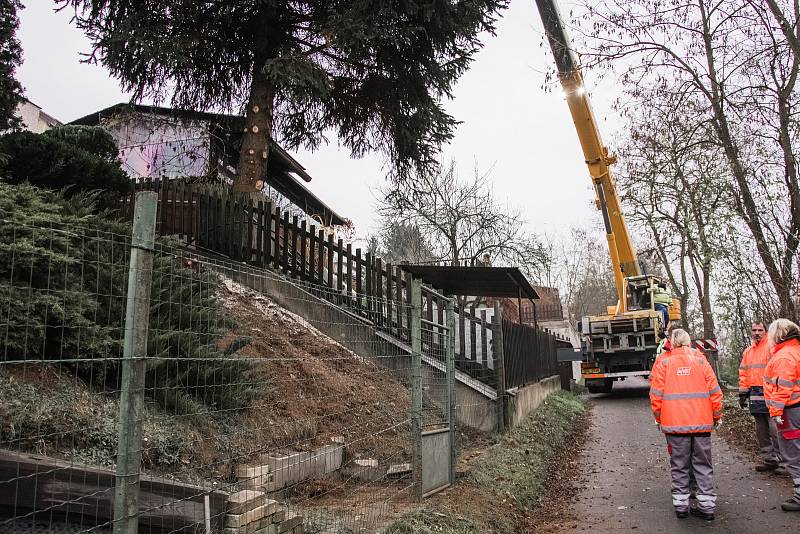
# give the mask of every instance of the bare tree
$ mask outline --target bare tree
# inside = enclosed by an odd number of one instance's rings
[[[798,284],[796,258],[800,244],[800,193],[795,156],[798,133],[796,84],[800,57],[792,37],[797,30],[798,10],[795,4],[772,2],[768,5],[754,0],[604,0],[600,2],[586,2],[585,64],[623,71],[619,77],[633,105],[646,106],[654,90],[694,103],[693,116],[686,116],[693,125],[708,125],[708,139],[718,146],[726,164],[727,186],[732,195],[732,208],[754,242],[754,248],[777,298],[781,315],[793,316],[796,312],[792,295]],[[788,21],[788,26],[776,20],[776,12]]]
[[[476,169],[471,179],[463,180],[458,177],[455,162],[440,167],[440,171],[422,176],[414,189],[382,190],[383,199],[378,209],[389,224],[418,228],[420,239],[429,245],[432,256],[431,261],[448,263],[452,265],[478,265],[487,255],[493,265],[508,265],[519,266],[529,276],[538,281],[548,258],[544,248],[537,238],[525,231],[525,222],[518,211],[499,204],[493,196],[487,173],[481,173]]]

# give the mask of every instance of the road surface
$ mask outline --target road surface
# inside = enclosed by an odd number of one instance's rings
[[[791,485],[788,478],[772,474],[761,474],[754,471],[752,462],[730,448],[720,436],[713,436],[713,457],[718,498],[716,520],[710,524],[693,517],[681,520],[676,518],[671,505],[668,457],[664,438],[654,425],[649,405],[647,382],[630,380],[616,384],[613,394],[593,396],[592,428],[578,463],[585,469],[576,482],[579,492],[573,503],[572,517],[574,521],[568,530],[575,532],[614,532],[636,530],[649,533],[717,531],[735,533],[800,532],[800,513],[784,513],[779,506],[791,495]]]

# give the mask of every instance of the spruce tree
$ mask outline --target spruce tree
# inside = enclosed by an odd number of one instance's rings
[[[0,131],[9,130],[19,125],[19,119],[13,114],[22,98],[22,86],[15,77],[16,68],[22,63],[22,51],[15,34],[19,24],[17,12],[22,6],[19,0],[0,0]]]
[[[451,96],[452,87],[481,45],[478,34],[493,31],[496,17],[508,0],[304,0],[56,0],[63,7],[74,7],[77,25],[86,32],[94,47],[90,57],[106,66],[135,99],[149,98],[160,101],[170,96],[173,106],[198,110],[243,108],[246,114],[234,191],[253,191],[260,188],[266,171],[269,136],[281,140],[287,148],[316,148],[332,131],[356,158],[374,150],[388,156],[395,177],[403,179],[433,167],[440,145],[450,139],[457,121],[442,109],[441,99]]]

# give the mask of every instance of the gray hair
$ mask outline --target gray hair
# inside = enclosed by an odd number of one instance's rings
[[[677,328],[672,331],[670,339],[671,343],[673,349],[685,346],[691,346],[691,339],[688,333],[684,330],[680,328]]]
[[[790,320],[783,318],[779,318],[771,323],[768,330],[768,338],[769,346],[772,347],[783,342],[792,337],[800,337],[800,327]]]

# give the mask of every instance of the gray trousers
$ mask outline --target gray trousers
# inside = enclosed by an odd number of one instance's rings
[[[782,464],[779,448],[779,440],[776,427],[770,419],[769,414],[752,414],[755,421],[756,437],[759,448],[760,459],[763,463],[773,465],[778,464]]]
[[[690,486],[690,474],[694,475],[697,486],[696,494],[699,510],[709,513],[713,513],[715,509],[716,495],[713,482],[713,472],[710,436],[700,436],[665,434],[670,455],[672,503],[676,511],[685,511],[689,510]]]
[[[793,439],[786,439],[784,435],[787,431],[800,430],[800,407],[784,411],[783,416],[784,420],[789,423],[787,427],[778,430],[780,451],[784,463],[783,464],[792,479],[794,485],[793,500],[800,503],[800,437]]]

